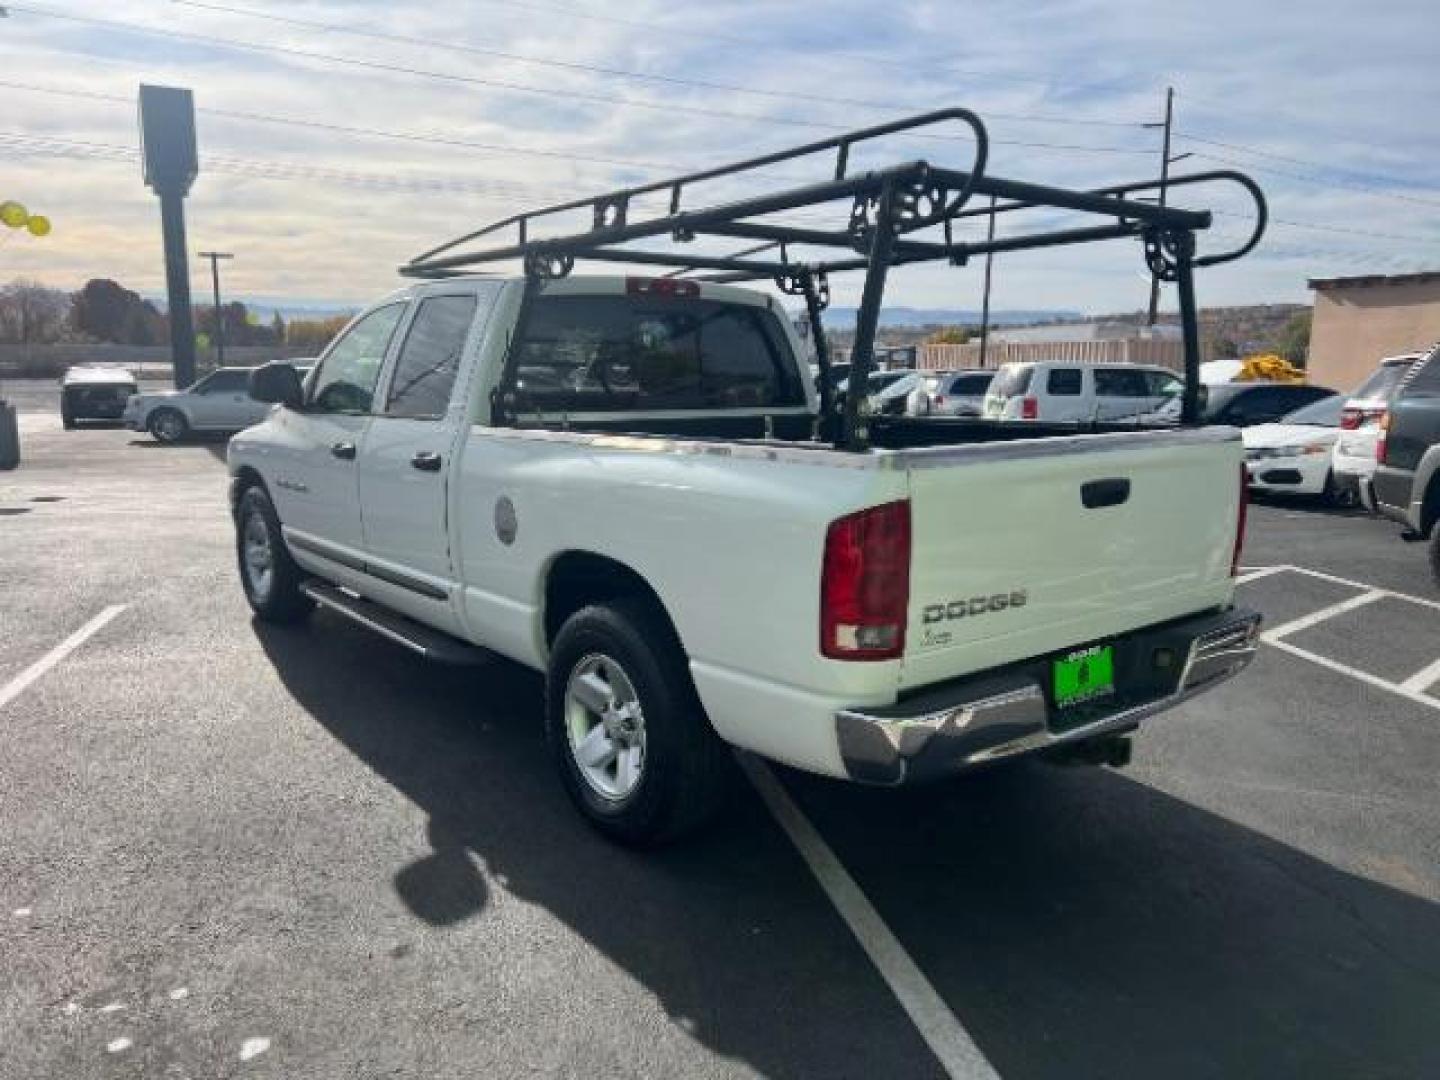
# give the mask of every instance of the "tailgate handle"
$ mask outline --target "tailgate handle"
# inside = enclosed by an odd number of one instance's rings
[[[1130,480],[1125,478],[1111,478],[1087,482],[1081,486],[1081,494],[1083,505],[1087,508],[1097,508],[1121,505],[1128,500],[1130,492]]]

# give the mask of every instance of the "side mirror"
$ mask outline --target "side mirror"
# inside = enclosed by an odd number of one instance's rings
[[[283,362],[270,362],[254,369],[248,375],[248,393],[257,401],[275,403],[291,409],[299,409],[303,401],[303,390],[299,374],[293,365]]]

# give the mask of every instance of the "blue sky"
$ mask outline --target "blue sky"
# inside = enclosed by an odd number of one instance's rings
[[[66,288],[105,275],[147,292],[163,292],[157,206],[138,178],[134,99],[141,81],[192,87],[198,106],[202,172],[188,203],[191,247],[236,251],[226,279],[236,295],[353,305],[397,285],[395,265],[446,237],[527,206],[747,155],[937,106],[962,103],[989,118],[992,174],[1085,186],[1152,176],[1158,167],[1159,133],[1139,125],[1159,118],[1165,86],[1176,87],[1178,171],[1239,165],[1265,186],[1277,221],[1257,254],[1199,278],[1202,304],[1308,300],[1307,277],[1440,269],[1440,79],[1432,53],[1440,18],[1432,2],[1100,2],[842,3],[549,0],[475,0],[462,4],[213,0],[230,11],[170,0],[49,1],[17,4],[0,24],[0,193],[52,217],[56,232],[43,240],[13,234],[0,250],[0,281],[23,275]],[[1113,311],[1140,307],[1148,289],[1137,245],[1122,242],[997,259],[995,306]],[[921,267],[896,273],[889,300],[911,306],[978,307],[979,271]],[[892,142],[883,157],[965,165],[964,141]],[[1244,232],[1244,203],[1216,191],[1217,228],[1201,249]],[[414,40],[384,39],[278,21],[276,16]],[[409,138],[384,138],[316,126],[369,127]],[[859,282],[836,281],[839,303],[852,303]],[[208,283],[193,266],[196,294]],[[740,192],[718,184],[715,199]]]

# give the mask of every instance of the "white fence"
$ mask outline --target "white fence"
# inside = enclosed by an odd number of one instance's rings
[[[1008,362],[1028,362],[1047,361],[1077,363],[1107,363],[1120,362],[1154,364],[1179,372],[1184,368],[1183,341],[1124,339],[1112,340],[1044,343],[1040,342],[1009,343],[991,341],[986,348],[985,367],[994,368]],[[980,367],[980,343],[974,342],[961,345],[920,345],[917,356],[917,368],[924,370],[956,370]]]

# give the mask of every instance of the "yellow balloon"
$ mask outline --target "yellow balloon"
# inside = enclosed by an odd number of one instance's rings
[[[24,206],[15,201],[6,201],[0,204],[0,221],[10,228],[22,228],[26,223],[29,216]]]
[[[26,226],[29,232],[36,237],[42,237],[48,235],[51,231],[52,226],[50,220],[45,215],[31,215],[28,219]]]

